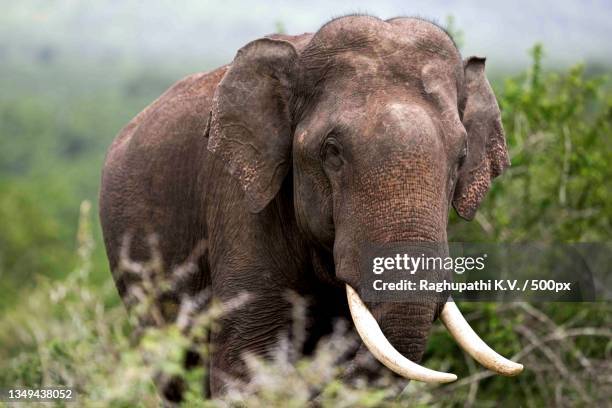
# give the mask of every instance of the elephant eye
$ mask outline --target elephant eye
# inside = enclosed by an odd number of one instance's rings
[[[460,151],[458,159],[458,163],[459,167],[462,166],[467,156],[467,152],[468,152],[467,148],[467,144],[465,144]]]
[[[333,170],[338,170],[343,165],[344,161],[342,155],[342,148],[340,144],[336,139],[332,137],[328,137],[323,144],[321,150],[321,157],[324,164]]]

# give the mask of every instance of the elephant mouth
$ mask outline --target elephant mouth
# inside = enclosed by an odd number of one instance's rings
[[[350,285],[346,284],[346,290],[351,316],[359,335],[366,346],[378,361],[397,374],[411,380],[433,383],[447,383],[457,380],[457,375],[450,373],[440,372],[426,368],[410,360],[398,352],[387,339],[373,316],[357,293]],[[440,315],[441,320],[458,344],[471,356],[486,368],[492,371],[505,376],[514,376],[523,371],[523,365],[507,359],[493,350],[477,335],[463,316],[455,303],[449,300],[444,306]]]

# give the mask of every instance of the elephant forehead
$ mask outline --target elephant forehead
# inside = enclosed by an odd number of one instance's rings
[[[323,85],[334,88],[345,87],[363,92],[398,85],[422,89],[424,66],[435,65],[438,78],[446,77],[446,81],[451,86],[462,78],[462,60],[450,37],[439,28],[430,23],[412,19],[387,22],[371,17],[358,16],[341,18],[325,26],[314,35],[310,43],[300,55],[301,64],[306,85],[318,86]]]
[[[419,55],[423,58],[432,57],[440,57],[445,60],[456,62],[461,60],[459,53],[451,37],[441,28],[430,22],[415,18],[398,18],[386,21],[370,16],[345,16],[331,21],[323,26],[312,38],[303,53],[304,57],[313,59],[330,58],[348,53],[357,53],[374,58],[392,60],[396,58],[402,58]],[[418,61],[402,61],[405,63]]]

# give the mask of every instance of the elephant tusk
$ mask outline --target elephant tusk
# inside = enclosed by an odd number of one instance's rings
[[[466,352],[486,368],[505,376],[514,376],[519,374],[524,368],[522,364],[511,361],[502,356],[489,347],[474,331],[465,319],[455,303],[451,301],[447,301],[440,316],[441,320],[453,337]]]
[[[358,333],[366,346],[378,361],[394,372],[408,379],[433,383],[445,383],[457,380],[456,374],[435,371],[424,367],[411,361],[402,355],[392,346],[383,333],[375,319],[354,289],[347,283],[346,288],[348,302],[352,318]]]

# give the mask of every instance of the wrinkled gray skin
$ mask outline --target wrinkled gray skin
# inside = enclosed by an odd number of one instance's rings
[[[147,259],[149,251],[144,238],[149,231],[158,233],[165,266],[169,269],[191,256],[201,271],[185,290],[194,293],[211,286],[214,297],[227,300],[246,290],[254,295],[251,303],[224,319],[221,329],[213,335],[210,389],[213,395],[223,392],[225,375],[246,377],[241,355],[245,352],[268,353],[290,326],[290,306],[284,294],[290,289],[310,299],[308,338],[304,350],[310,351],[320,337],[330,331],[334,318],[348,316],[344,284],[359,288],[358,249],[364,243],[415,242],[445,242],[448,214],[451,203],[462,217],[471,219],[494,178],[509,164],[498,106],[484,74],[484,59],[473,57],[464,62],[450,37],[436,25],[413,17],[385,21],[369,16],[346,16],[327,23],[316,33],[293,37],[276,35],[251,42],[240,50],[231,64],[208,73],[195,74],[179,82],[125,127],[110,148],[104,168],[100,198],[100,213],[111,270],[117,271],[122,236],[132,234],[131,258]],[[429,330],[443,304],[369,304],[386,337],[403,354],[415,361],[421,360]],[[119,292],[125,296],[127,279],[114,273]],[[204,239],[208,250],[193,254],[192,249]],[[368,351],[362,346],[355,360]]]

